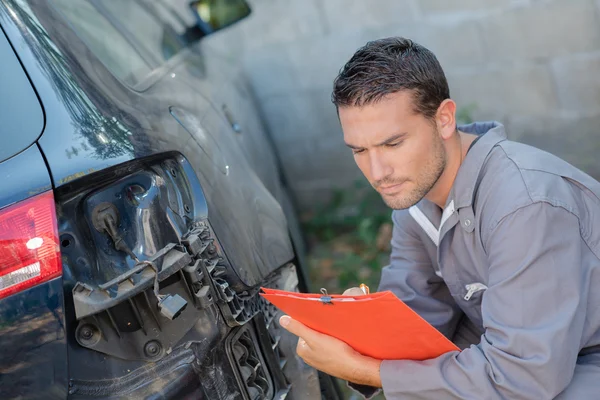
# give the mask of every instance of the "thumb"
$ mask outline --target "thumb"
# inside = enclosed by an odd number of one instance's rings
[[[365,295],[365,291],[364,293],[363,290],[358,287],[353,287],[344,291],[343,294],[345,296],[361,296]]]
[[[308,343],[319,333],[307,327],[303,324],[291,318],[290,316],[284,315],[279,320],[280,325],[285,329],[297,336],[303,339]]]

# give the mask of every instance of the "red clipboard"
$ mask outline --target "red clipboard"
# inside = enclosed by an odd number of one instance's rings
[[[288,315],[312,329],[337,338],[345,342],[361,354],[378,359],[393,359],[422,360],[434,358],[451,351],[461,351],[455,345],[398,298],[390,291],[379,292],[362,296],[355,296],[306,294],[262,288],[261,296]]]

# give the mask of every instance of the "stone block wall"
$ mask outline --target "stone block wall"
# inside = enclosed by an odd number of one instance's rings
[[[497,119],[507,126],[509,138],[538,146],[562,157],[599,179],[600,176],[600,1],[585,0],[252,0],[253,15],[214,38],[215,45],[229,56],[238,58],[251,82],[253,90],[261,105],[265,120],[284,165],[285,173],[301,208],[305,210],[327,201],[333,188],[351,188],[354,181],[361,177],[349,150],[345,148],[335,110],[330,101],[332,82],[338,71],[358,47],[370,40],[388,36],[406,36],[431,49],[438,57],[448,77],[452,97],[462,107],[474,107],[470,115],[477,120]]]

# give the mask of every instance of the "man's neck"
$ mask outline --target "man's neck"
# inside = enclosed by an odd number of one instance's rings
[[[472,142],[476,139],[478,135],[470,134],[459,131],[457,137],[447,152],[448,157],[444,171],[430,192],[424,197],[434,203],[443,209],[445,206],[451,189],[453,185],[459,170]]]

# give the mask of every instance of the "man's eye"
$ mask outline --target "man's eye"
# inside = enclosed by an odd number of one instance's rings
[[[402,142],[400,141],[401,142],[389,143],[385,146],[387,147],[391,147],[391,148],[399,146]]]
[[[355,154],[359,154],[364,152],[364,149],[356,149],[352,151],[354,155]]]

